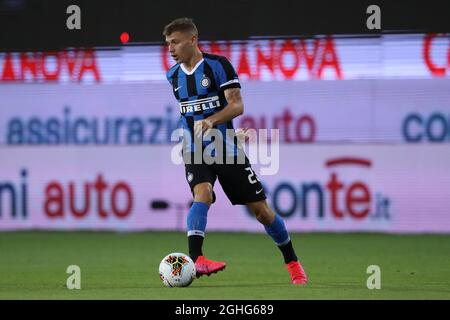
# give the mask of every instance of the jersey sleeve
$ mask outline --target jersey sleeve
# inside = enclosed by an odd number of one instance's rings
[[[218,69],[218,73],[219,85],[221,90],[225,90],[231,88],[241,88],[241,87],[238,76],[231,63],[224,57],[222,57],[218,60],[219,64]]]
[[[169,71],[168,73],[167,71],[166,76],[166,78],[168,82],[172,85],[172,78]]]

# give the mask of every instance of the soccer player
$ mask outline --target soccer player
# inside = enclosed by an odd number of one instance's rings
[[[214,183],[218,179],[226,195],[233,205],[246,205],[259,222],[263,224],[266,231],[280,249],[293,284],[307,284],[307,277],[297,257],[283,220],[269,206],[261,183],[251,167],[249,160],[244,156],[245,161],[229,163],[224,160],[231,158],[236,160],[241,151],[234,138],[228,139],[226,130],[233,130],[232,119],[244,113],[244,108],[241,96],[239,79],[232,65],[225,57],[201,52],[198,46],[198,30],[190,18],[179,18],[166,25],[163,32],[171,57],[177,62],[166,74],[180,107],[182,128],[185,133],[183,137],[183,156],[187,181],[193,194],[194,200],[187,217],[189,254],[195,263],[198,277],[215,273],[225,268],[225,263],[206,259],[202,252],[202,248],[207,221],[207,214],[211,204],[215,202]],[[219,151],[223,152],[223,162],[195,161],[194,157],[195,151],[204,151],[210,143],[215,143],[211,154],[221,157]],[[222,133],[223,140],[217,139],[208,142],[205,138],[213,129]],[[195,142],[196,137],[204,137],[200,142],[200,147]]]

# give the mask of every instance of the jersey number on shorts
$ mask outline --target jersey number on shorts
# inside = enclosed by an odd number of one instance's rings
[[[250,184],[254,184],[258,182],[259,181],[260,181],[258,177],[255,174],[251,167],[248,167],[244,169],[250,171],[250,174],[248,175],[248,179],[250,183]]]

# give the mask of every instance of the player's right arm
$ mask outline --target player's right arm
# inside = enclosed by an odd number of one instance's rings
[[[219,124],[229,121],[240,115],[244,113],[244,107],[240,91],[240,88],[229,88],[224,91],[225,97],[228,103],[226,108],[205,119],[200,121],[196,121],[194,125],[194,131],[195,135],[200,136],[201,133],[204,133],[208,130]]]

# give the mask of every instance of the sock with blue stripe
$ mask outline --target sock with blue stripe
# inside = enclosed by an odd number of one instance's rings
[[[279,215],[275,215],[274,221],[269,225],[264,226],[266,231],[271,237],[277,245],[283,255],[285,263],[288,263],[292,261],[298,261],[298,259],[293,248],[289,235],[287,231],[283,220]]]
[[[207,214],[209,207],[206,203],[200,202],[193,202],[188,214],[187,218],[188,238],[189,254],[193,261],[195,262],[198,257],[199,256],[203,255],[202,250],[203,240],[204,240],[207,221]]]

